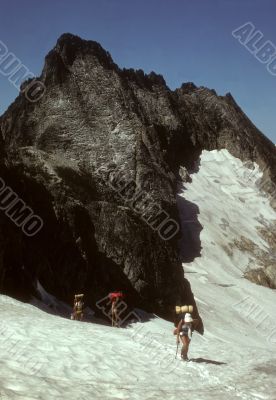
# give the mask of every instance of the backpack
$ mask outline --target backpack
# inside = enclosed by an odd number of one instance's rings
[[[110,302],[114,302],[117,299],[122,299],[123,297],[123,293],[121,292],[113,292],[108,295],[110,300],[112,301]]]

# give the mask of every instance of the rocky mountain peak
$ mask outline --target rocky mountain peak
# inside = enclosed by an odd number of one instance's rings
[[[182,93],[189,93],[194,91],[199,88],[192,82],[183,82],[179,90],[181,90]]]
[[[276,180],[276,161],[275,146],[256,129],[230,96],[218,96],[215,91],[188,82],[176,91],[169,90],[163,77],[153,72],[147,75],[142,70],[120,69],[113,61],[109,53],[96,42],[84,40],[74,35],[64,33],[47,56],[41,77],[47,88],[44,96],[36,103],[28,103],[22,92],[0,120],[0,125],[6,153],[2,158],[0,166],[7,183],[44,221],[43,230],[32,241],[0,213],[0,282],[6,293],[31,295],[37,279],[46,290],[62,300],[70,302],[75,292],[85,293],[88,304],[92,305],[109,290],[119,288],[129,293],[128,302],[169,317],[175,304],[193,304],[196,311],[196,305],[189,283],[184,277],[182,265],[178,245],[180,230],[169,240],[164,240],[162,230],[168,220],[177,225],[180,221],[176,200],[179,184],[189,177],[189,169],[196,168],[201,150],[227,149],[233,155],[241,159],[254,161],[266,169],[268,193]],[[199,228],[196,239],[196,250],[189,254],[189,259],[200,256]],[[196,215],[196,206],[183,202]],[[28,274],[21,272],[23,263]],[[17,277],[22,277],[19,285]]]
[[[48,54],[45,59],[45,65],[42,74],[42,78],[47,84],[50,80],[54,83],[62,82],[69,72],[77,58],[84,62],[95,63],[99,63],[107,69],[118,69],[117,65],[113,61],[111,55],[105,50],[102,47],[97,41],[85,40],[77,36],[70,33],[66,33],[61,35],[55,46]]]

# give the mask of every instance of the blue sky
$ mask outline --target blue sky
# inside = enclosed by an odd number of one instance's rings
[[[231,32],[250,20],[264,34],[264,40],[270,40],[276,47],[276,30],[275,26],[276,0],[110,0],[17,0],[11,1],[1,0],[1,11],[0,39],[35,75],[39,75],[43,66],[45,55],[55,44],[58,37],[65,32],[70,32],[87,39],[96,40],[110,52],[115,62],[122,67],[140,68],[148,72],[153,70],[163,75],[169,87],[173,89],[188,81],[215,89],[221,95],[230,92],[249,117],[261,131],[276,143],[276,98],[275,94],[276,78],[267,71],[266,65],[261,63],[243,46],[232,36]],[[17,95],[17,91],[6,78],[0,75],[0,113],[2,114]]]

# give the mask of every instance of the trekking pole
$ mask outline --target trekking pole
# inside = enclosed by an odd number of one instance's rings
[[[177,357],[179,344],[179,340],[177,343],[177,347],[176,351],[175,360]]]
[[[115,320],[116,322],[115,318],[114,311],[112,308],[112,327],[116,326],[115,325]]]

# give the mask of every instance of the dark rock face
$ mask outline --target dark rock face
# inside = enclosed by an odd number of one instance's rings
[[[105,50],[97,42],[85,41],[67,33],[59,39],[55,48],[47,55],[41,78],[47,89],[41,100],[32,104],[21,94],[0,119],[1,133],[1,177],[44,221],[43,229],[33,237],[29,238],[0,212],[0,283],[2,291],[24,299],[35,292],[34,282],[38,279],[44,288],[61,299],[69,302],[76,291],[84,291],[88,303],[92,306],[110,290],[121,289],[128,293],[127,302],[168,317],[175,304],[195,304],[189,284],[183,275],[178,248],[179,233],[169,238],[164,222],[169,219],[174,234],[179,221],[176,202],[178,181],[189,178],[188,170],[194,166],[202,149],[226,148],[234,155],[244,160],[253,160],[265,167],[270,183],[276,181],[275,160],[275,147],[253,125],[238,107],[231,96],[219,97],[212,91],[187,83],[174,92],[170,91],[162,77],[154,73],[146,75],[142,71],[120,70]]]
[[[225,97],[217,96],[214,90],[210,90],[205,88],[196,88],[191,84],[186,84],[175,91],[178,101],[180,113],[182,117],[183,124],[188,132],[194,145],[199,148],[209,150],[226,148],[232,155],[244,161],[247,160],[255,161],[264,171],[263,183],[262,188],[275,196],[276,170],[276,156],[275,145],[270,141],[257,129],[243,112],[229,93]]]

